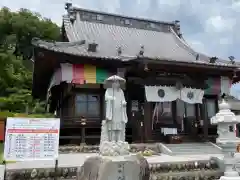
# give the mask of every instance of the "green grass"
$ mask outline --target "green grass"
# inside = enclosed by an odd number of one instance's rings
[[[0,143],[0,164],[3,164],[4,158],[4,143]],[[6,163],[15,163],[15,161],[6,161]]]
[[[15,113],[7,111],[0,111],[0,118],[15,117],[24,117],[28,118],[26,117],[31,118],[51,118],[55,116],[52,114],[31,114],[19,113]]]

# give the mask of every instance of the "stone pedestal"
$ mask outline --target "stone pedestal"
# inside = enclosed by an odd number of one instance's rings
[[[77,176],[77,180],[149,180],[150,175],[148,162],[145,158],[139,155],[129,155],[125,156],[118,156],[114,157],[106,156],[101,156],[91,157],[86,160],[81,168],[81,169]]]
[[[240,180],[240,176],[239,178],[238,174],[233,175],[232,177],[228,176],[221,176],[220,180]]]
[[[101,142],[99,149],[100,150],[100,154],[104,156],[120,156],[127,155],[129,154],[129,150],[130,148],[128,143],[126,142],[118,141],[120,142],[114,142],[105,141]]]
[[[225,169],[224,176],[221,177],[220,180],[240,180],[240,177],[238,173],[233,167],[236,162],[234,154],[235,154],[236,146],[237,143],[231,142],[227,142],[223,143],[224,142],[220,143],[220,145],[222,147],[222,151],[224,156],[223,163],[224,161]],[[238,140],[237,142],[239,142]]]

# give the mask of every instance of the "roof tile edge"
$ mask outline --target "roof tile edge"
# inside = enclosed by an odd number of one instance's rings
[[[116,17],[132,19],[142,21],[150,22],[155,23],[159,23],[172,26],[176,26],[176,22],[180,22],[177,20],[172,22],[162,21],[155,20],[142,17],[134,17],[118,14],[113,13],[109,13],[101,11],[94,10],[82,8],[74,6],[70,3],[66,3],[65,5],[65,9],[69,12],[67,13],[80,12],[86,12],[93,13],[101,15],[107,15]]]

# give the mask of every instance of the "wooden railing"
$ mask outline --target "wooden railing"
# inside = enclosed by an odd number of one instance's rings
[[[64,135],[60,136],[60,142],[61,144],[61,140],[65,142],[69,142],[73,141],[83,143],[93,142],[94,143],[99,143],[100,139],[100,134],[101,122],[100,118],[89,117],[69,116],[64,116],[66,117],[61,117],[61,127],[62,131],[69,131],[68,135]],[[74,134],[74,132],[71,136],[71,129],[78,129],[79,133],[78,135]]]
[[[61,127],[66,126],[70,126],[87,127],[101,127],[101,119],[99,117],[95,118],[97,117],[86,117],[82,118],[84,117],[72,116],[64,116],[66,117],[61,117]]]
[[[60,142],[61,140],[66,141],[72,141],[76,140],[76,142],[86,143],[88,144],[89,142],[95,144],[99,144],[100,140],[101,128],[101,120],[98,118],[92,118],[72,117],[62,117],[61,120],[61,128],[64,132],[64,129],[71,132],[71,129],[79,129],[79,133],[78,135],[72,134],[64,135],[60,136]],[[132,140],[132,133],[130,128],[130,132],[127,128],[126,131],[126,139],[131,142]],[[61,135],[61,131],[60,129],[60,133]]]

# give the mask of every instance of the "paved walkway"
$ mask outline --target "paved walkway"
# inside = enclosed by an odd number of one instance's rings
[[[155,156],[147,157],[147,159],[149,163],[160,162],[173,162],[197,160],[207,160],[211,158],[209,157],[217,157],[222,158],[221,154],[212,154],[205,155],[207,154],[201,155],[190,155],[172,156],[171,156],[163,154],[159,156]],[[92,156],[96,156],[98,154],[92,153],[78,153],[74,154],[60,154],[59,157],[59,166],[62,167],[68,167],[81,166],[87,158]],[[21,162],[11,163],[7,164],[7,169],[18,169],[37,168],[50,168],[54,167],[55,162],[53,161],[30,161],[28,162]]]

